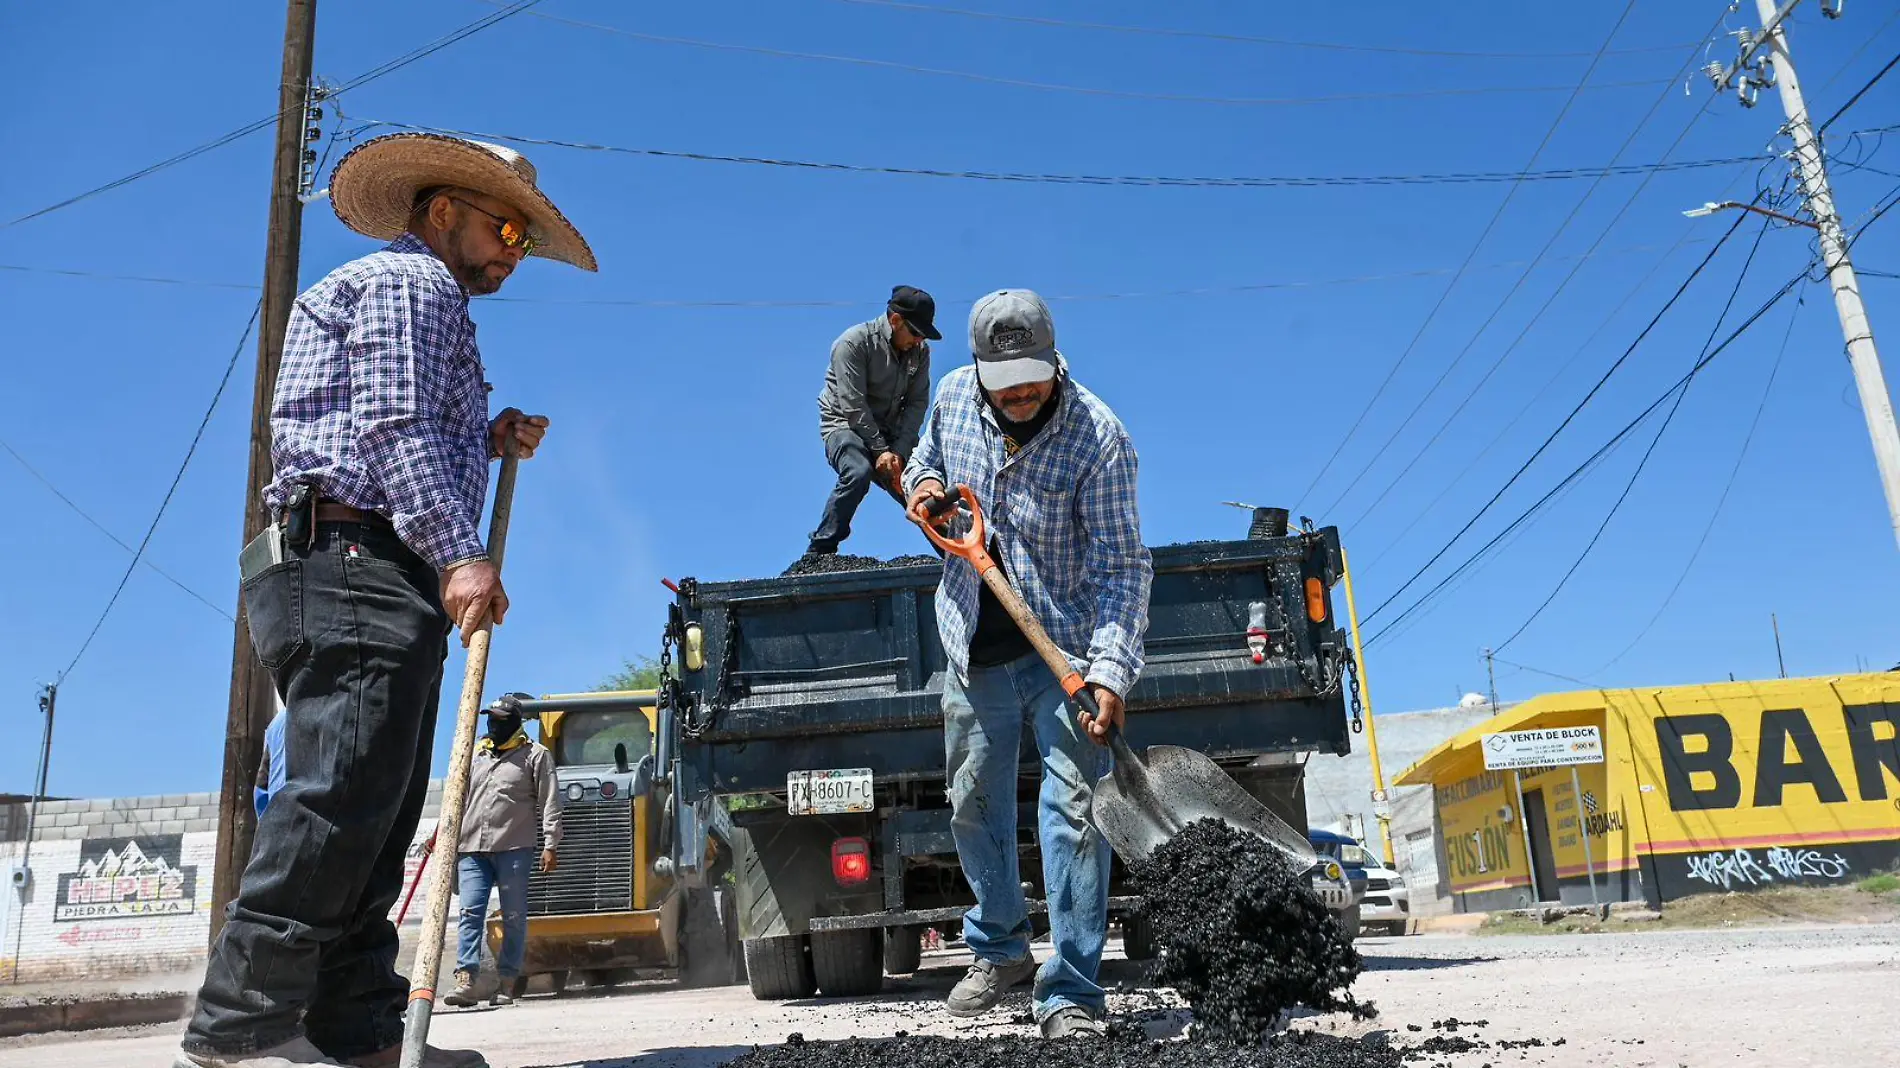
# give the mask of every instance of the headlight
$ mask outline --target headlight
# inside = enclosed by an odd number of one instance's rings
[[[600,795],[603,800],[612,800],[618,795],[618,789],[616,785],[613,781],[610,780],[601,782],[600,791]]]
[[[583,785],[579,783],[573,783],[568,786],[566,790],[567,799],[571,802],[577,803],[584,799],[585,793],[585,789]]]

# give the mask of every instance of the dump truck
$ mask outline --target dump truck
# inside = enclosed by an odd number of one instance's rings
[[[690,886],[709,885],[729,864],[735,885],[737,930],[752,994],[761,999],[874,995],[887,974],[906,974],[918,966],[922,931],[954,931],[973,899],[961,872],[951,832],[941,698],[946,663],[933,603],[943,567],[932,564],[735,581],[668,581],[675,592],[663,640],[656,765],[676,828],[665,874]],[[1127,736],[1137,748],[1162,743],[1206,752],[1293,828],[1307,829],[1302,760],[1314,752],[1346,754],[1360,724],[1353,661],[1330,600],[1342,566],[1337,530],[1258,521],[1245,539],[1156,547],[1144,673],[1127,698]],[[1019,837],[1034,922],[1046,924],[1034,830],[1040,765],[1027,735],[1021,769]],[[1131,957],[1153,953],[1117,858],[1109,907]],[[1328,907],[1342,913],[1355,903],[1337,862],[1322,859],[1311,876]],[[706,843],[724,840],[729,859],[705,852]]]
[[[675,978],[692,987],[740,982],[742,958],[734,937],[733,897],[716,892],[725,866],[720,842],[730,837],[721,821],[710,822],[716,841],[700,845],[710,878],[691,888],[666,875],[673,846],[667,812],[671,797],[654,793],[656,690],[551,695],[540,698],[513,692],[496,702],[540,723],[540,740],[554,756],[562,805],[563,835],[554,872],[535,871],[529,881],[527,950],[523,975],[561,993],[575,976],[590,988],[608,988],[633,979]],[[490,954],[499,952],[502,925],[497,911],[487,923]]]

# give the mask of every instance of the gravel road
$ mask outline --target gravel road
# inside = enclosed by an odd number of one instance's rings
[[[1487,1048],[1418,1060],[1419,1065],[1686,1068],[1881,1068],[1900,1060],[1900,925],[1492,938],[1440,936],[1361,940],[1367,967],[1355,990],[1381,1010],[1378,1019],[1355,1023],[1343,1016],[1307,1016],[1294,1025],[1352,1036],[1387,1034],[1395,1044],[1414,1044],[1446,1031],[1432,1027],[1447,1018],[1487,1022],[1455,1031]],[[1026,997],[1019,993],[988,1018],[953,1021],[935,1005],[968,962],[960,953],[936,953],[917,977],[893,981],[883,998],[871,1001],[756,1003],[743,988],[685,991],[662,986],[597,996],[531,997],[515,1007],[438,1014],[431,1034],[437,1043],[481,1047],[496,1068],[710,1068],[796,1032],[813,1042],[898,1034],[992,1037],[1029,1034]],[[167,1027],[0,1041],[0,1067],[118,1068],[167,1065],[180,1028]],[[1134,1014],[1155,1034],[1176,1033],[1184,1023],[1159,997],[1138,988],[1140,969],[1112,960],[1103,978],[1126,989],[1112,998],[1111,1011]],[[1539,1038],[1544,1046],[1502,1045]]]

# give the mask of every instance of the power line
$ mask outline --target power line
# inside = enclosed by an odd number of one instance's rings
[[[1507,648],[1531,626],[1555,600],[1593,550],[1632,492],[1688,395],[1690,384],[1686,382],[1675,398],[1648,446],[1629,476],[1620,495],[1605,512],[1595,532],[1549,594],[1512,634],[1492,648],[1497,651]],[[1696,362],[1699,366],[1734,306],[1772,221],[1764,219],[1734,284]]]
[[[1169,175],[1096,175],[1077,173],[1002,172],[973,169],[925,168],[663,149],[470,130],[387,120],[365,120],[365,125],[499,141],[527,145],[665,159],[856,174],[951,179],[1006,183],[1177,188],[1318,188],[1384,186],[1417,186],[1595,179],[1714,168],[1773,159],[1766,154],[1681,161],[1504,172],[1429,172],[1408,174],[1212,176]]]
[[[1744,221],[1747,215],[1738,212],[1730,226],[1624,351],[1533,453],[1474,515],[1420,568],[1365,618],[1369,621],[1376,618],[1442,558],[1503,496],[1529,469],[1576,417],[1597,395],[1690,287]]]
[[[1697,235],[1701,228],[1694,225],[1684,225],[1677,240],[1623,295],[1614,307],[1598,318],[1596,328],[1571,353],[1527,403],[1517,405],[1511,418],[1454,478],[1445,483],[1434,498],[1419,510],[1391,542],[1362,569],[1371,572],[1394,549],[1405,542],[1413,530],[1459,485],[1504,441],[1610,327],[1637,296],[1646,291],[1650,283],[1677,251],[1701,240]],[[1732,182],[1720,195],[1726,200],[1733,193],[1736,183]]]
[[[1900,8],[1897,8],[1882,24],[1864,38],[1859,46],[1842,61],[1833,74],[1814,91],[1816,95],[1824,93],[1835,84],[1872,44],[1900,19]]]
[[[276,124],[282,112],[275,113],[240,127],[224,135],[94,188],[0,224],[2,230],[42,217],[158,173],[234,142]],[[518,0],[504,10],[490,14],[419,48],[389,61],[331,90],[330,96],[338,95],[370,83],[441,50],[537,4],[543,0]]]
[[[1142,291],[1122,291],[1068,294],[1053,292],[1043,297],[1050,302],[1090,302],[1228,295],[1281,290],[1335,287],[1440,276],[1453,272],[1449,266],[1405,271],[1321,279],[1306,279]],[[691,309],[696,308],[836,308],[882,306],[883,301],[859,299],[735,299],[693,300],[589,298],[535,298],[492,296],[478,298],[482,303]],[[86,279],[257,291],[260,287],[253,283],[235,283],[18,265],[0,263],[0,270]],[[1595,251],[1593,257],[1641,254],[1664,246],[1650,244]],[[1527,261],[1506,261],[1474,266],[1473,271],[1503,270],[1521,267]],[[941,301],[943,305],[973,304],[975,297]],[[1687,242],[1680,241],[1668,250],[1672,252]]]
[[[1541,498],[1523,512],[1510,524],[1396,617],[1387,626],[1366,641],[1370,646],[1436,597],[1451,581],[1478,565],[1502,539],[1535,516],[1562,490],[1578,479],[1646,421],[1669,400],[1774,306],[1808,278],[1806,268],[1786,283],[1733,332],[1593,454]]]
[[[1503,216],[1521,186],[1520,182],[1513,182],[1484,228],[1465,256],[1464,263],[1438,298],[1413,336],[1307,487],[1295,499],[1295,510],[1299,509],[1323,479],[1355,436],[1448,301],[1463,275]],[[1594,55],[1522,170],[1531,171],[1549,145],[1616,36],[1634,9],[1635,0],[1630,0]]]
[[[70,509],[120,547],[130,553],[136,553],[135,549],[119,538],[99,521],[83,509],[40,472],[20,453],[5,440],[0,440],[0,450],[4,450],[29,474]],[[176,578],[149,561],[144,561],[145,566],[170,582],[177,588],[229,621],[236,622],[230,613],[214,604]]]
[[[1705,547],[1737,481],[1763,417],[1786,354],[1799,313],[1805,302],[1805,298],[1797,298],[1778,350],[1771,366],[1759,401],[1722,491],[1694,548],[1668,593],[1648,621],[1628,644],[1607,662],[1587,673],[1596,677],[1619,662],[1638,646],[1664,615],[1683,586]]]
[[[1254,107],[1273,106],[1302,106],[1369,101],[1571,91],[1569,86],[1491,86],[1390,90],[1303,97],[1254,98],[1151,92],[1034,81],[953,69],[929,67],[884,59],[809,52],[645,33],[541,12],[532,12],[533,16],[547,21],[647,42],[788,59],[825,62],[964,80],[1023,89],[1101,97],[1165,102]],[[1588,88],[1602,90],[1655,85],[1654,79],[1599,83]]]
[[[55,684],[62,683],[81,660],[116,604],[131,576],[138,567],[149,544],[191,461],[256,325],[262,306],[261,299],[253,308],[245,328],[186,452],[168,489],[132,558],[113,593],[72,660],[59,674]]]
[[[1393,445],[1508,306],[1529,279],[1532,272],[1562,237],[1603,183],[1601,177],[1589,187],[1539,251],[1531,267],[1525,269],[1441,375],[1379,449],[1375,450],[1354,478],[1343,488],[1333,505],[1341,504],[1366,474]],[[1371,504],[1362,511],[1355,524],[1372,514],[1438,442],[1515,352],[1581,272],[1583,264],[1580,260],[1547,296],[1535,312],[1429,438]],[[1612,156],[1611,164],[1621,159],[1671,94],[1673,86],[1662,91]],[[1592,250],[1605,241],[1630,211],[1654,177],[1646,176],[1600,232],[1591,246]],[[1706,98],[1662,155],[1665,160],[1678,149],[1706,112],[1710,98]],[[1688,73],[1695,61],[1693,53],[1678,72],[1678,78]]]
[[[1546,676],[1560,680],[1577,684],[1594,689],[1598,688],[1596,684],[1568,675],[1510,661],[1496,656],[1493,649],[1491,657],[1496,663],[1501,664],[1523,671]]]
[[[1838,109],[1816,129],[1816,135],[1824,134],[1828,128],[1846,112],[1854,106],[1897,65],[1900,65],[1900,53],[1896,53],[1872,78],[1857,91]]]
[[[943,7],[893,0],[839,0],[844,3],[1031,25],[1202,40],[1326,51],[1451,58],[1516,59],[1585,58],[1592,53],[1569,51],[1539,51],[1499,52],[1349,44],[1153,27],[1132,26]],[[1611,50],[1608,54],[1634,54],[1678,50],[1685,45],[1667,45]]]

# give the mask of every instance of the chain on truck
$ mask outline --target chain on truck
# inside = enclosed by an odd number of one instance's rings
[[[651,782],[670,852],[654,857],[654,871],[690,894],[724,883],[730,890],[725,935],[742,943],[743,972],[760,999],[872,995],[887,976],[917,969],[923,932],[932,927],[954,935],[973,900],[957,862],[946,792],[941,692],[946,660],[936,624],[934,599],[942,568],[929,565],[727,582],[669,581],[674,592],[663,640]],[[1138,745],[1177,744],[1205,752],[1287,822],[1305,832],[1304,760],[1313,753],[1346,754],[1362,724],[1355,665],[1330,601],[1342,567],[1336,528],[1286,528],[1284,511],[1261,509],[1247,538],[1153,548],[1154,566],[1144,673],[1127,698],[1128,731]],[[1019,777],[1019,840],[1033,924],[1046,931],[1034,829],[1039,762],[1026,741]],[[1109,908],[1132,959],[1154,953],[1116,860]],[[1349,932],[1356,930],[1358,904],[1336,861],[1324,860],[1310,874],[1316,889]]]

